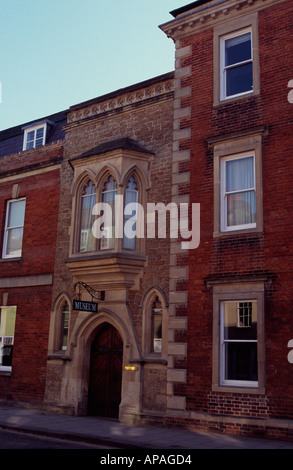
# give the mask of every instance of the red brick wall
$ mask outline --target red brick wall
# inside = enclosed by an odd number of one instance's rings
[[[181,149],[191,149],[191,183],[189,188],[185,185],[181,187],[181,194],[190,191],[191,202],[201,203],[201,242],[199,248],[189,252],[188,263],[190,267],[187,341],[188,345],[188,358],[180,367],[188,367],[187,385],[177,385],[176,390],[177,395],[187,396],[187,409],[222,414],[265,417],[293,418],[293,370],[287,359],[288,350],[287,343],[293,336],[292,320],[293,298],[293,224],[292,220],[293,204],[292,174],[293,122],[293,107],[287,101],[287,83],[292,77],[293,55],[290,33],[292,29],[293,4],[289,1],[259,11],[260,95],[213,107],[213,30],[209,28],[193,36],[181,39],[180,47],[191,45],[193,52],[191,56],[181,60],[181,67],[192,65],[192,76],[182,79],[181,87],[192,85],[192,98],[181,99],[181,107],[192,106],[191,122],[181,120],[181,128],[191,126],[191,140],[181,141]],[[212,371],[212,292],[205,287],[204,278],[208,276],[224,275],[258,274],[269,271],[273,276],[272,286],[266,293],[265,310],[266,397],[256,401],[256,396],[211,393]],[[225,135],[257,126],[268,126],[268,135],[263,138],[262,156],[264,232],[259,234],[233,235],[224,238],[213,238],[213,153],[207,144],[207,137]],[[178,168],[183,172],[188,169],[187,163]],[[178,263],[185,264],[186,260],[182,258]]]
[[[52,286],[38,286],[23,288],[5,289],[9,294],[9,305],[16,305],[17,309],[12,366],[12,373],[11,377],[0,377],[0,398],[19,401],[34,402],[42,402],[44,394],[46,377],[46,360],[47,354],[49,325],[52,297]]]
[[[36,169],[42,167],[45,163],[50,164],[58,163],[62,157],[63,151],[63,145],[60,141],[56,143],[52,144],[45,147],[29,150],[15,154],[7,156],[1,159],[1,166],[0,171],[1,175],[4,173],[21,171],[32,169]]]
[[[54,268],[59,200],[60,170],[47,168],[51,170],[23,178],[20,173],[18,178],[0,184],[0,213],[1,235],[1,252],[3,241],[3,229],[5,221],[6,207],[6,202],[12,198],[12,188],[14,184],[19,183],[19,197],[26,197],[26,204],[22,253],[21,260],[0,260],[0,278],[26,277],[47,274],[53,274]],[[12,368],[12,376],[0,376],[0,398],[34,402],[43,402],[46,376],[46,361],[48,342],[49,323],[52,299],[52,285],[46,286],[19,287],[0,289],[0,302],[2,302],[2,293],[8,293],[8,305],[17,305]],[[12,174],[13,170],[18,167],[20,161],[26,164],[25,168],[28,172],[31,165],[37,163],[44,164],[49,161],[57,163],[62,156],[62,145],[58,144],[32,153],[26,152],[17,156],[7,157],[5,161],[5,170]],[[1,172],[4,169],[1,164]]]
[[[20,187],[19,193],[19,197],[25,197],[26,199],[24,230],[21,261],[11,261],[5,260],[0,265],[0,277],[25,276],[46,273],[52,273],[54,269],[54,264],[57,220],[58,216],[60,173],[59,168],[55,170],[22,178],[17,179],[0,184],[0,217],[1,227],[4,228],[7,201],[12,198],[12,188],[13,184],[19,183]],[[54,151],[54,157],[60,157],[60,149]],[[1,231],[1,253],[3,244],[3,228]]]

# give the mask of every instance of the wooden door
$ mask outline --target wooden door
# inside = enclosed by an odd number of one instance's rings
[[[99,331],[93,342],[91,349],[91,357],[88,400],[88,415],[97,416],[118,417],[121,398],[122,369],[123,353],[123,342],[117,330],[111,324],[104,324]]]

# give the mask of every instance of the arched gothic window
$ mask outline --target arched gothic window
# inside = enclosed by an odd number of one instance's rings
[[[93,208],[96,202],[96,195],[95,188],[92,181],[88,181],[87,185],[85,186],[82,194],[81,213],[80,233],[79,250],[81,252],[87,252],[95,250],[94,236],[93,238],[92,228],[94,220],[92,213]]]
[[[75,183],[73,192],[74,196],[73,213],[76,217],[71,237],[71,246],[72,253],[92,253],[100,250],[133,251],[144,251],[144,213],[143,208],[146,203],[145,189],[146,185],[140,174],[132,169],[120,182],[119,173],[104,167],[97,176],[92,172],[81,176]],[[108,207],[102,206],[107,203]]]
[[[60,341],[60,349],[65,350],[67,349],[68,338],[69,326],[69,313],[70,315],[69,306],[67,302],[63,305],[63,306],[61,314]]]
[[[50,325],[50,329],[48,347],[48,355],[58,355],[55,357],[60,357],[60,355],[65,355],[69,345],[69,340],[71,308],[71,298],[67,293],[63,292],[56,299],[54,303]]]
[[[114,176],[109,176],[108,180],[105,182],[102,194],[102,202],[110,205],[112,213],[112,219],[110,222],[111,225],[107,226],[104,225],[103,230],[105,234],[105,237],[101,238],[100,243],[100,249],[114,249],[115,245],[115,202],[117,195],[117,184],[113,177]]]
[[[156,298],[152,304],[152,309],[151,314],[152,322],[151,345],[151,352],[157,353],[161,353],[162,351],[162,332],[163,312],[162,305],[158,297],[156,297]]]
[[[124,225],[124,229],[123,248],[131,250],[135,250],[136,246],[136,221],[134,222],[130,220],[133,216],[133,213],[135,213],[135,219],[137,219],[138,190],[136,181],[133,175],[129,178],[125,194],[125,202]],[[129,210],[126,209],[128,205]]]
[[[165,361],[167,357],[167,341],[168,343],[167,330],[168,306],[166,298],[162,290],[156,287],[152,287],[146,294],[143,299],[141,306],[142,306],[143,322],[143,333],[142,350],[145,357],[149,359],[156,358]]]

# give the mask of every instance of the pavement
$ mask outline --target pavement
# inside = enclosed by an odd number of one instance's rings
[[[118,449],[170,449],[174,451],[182,449],[287,449],[293,449],[293,442],[245,437],[209,432],[151,426],[139,426],[127,425],[112,419],[92,417],[77,417],[45,412],[35,409],[0,405],[0,429],[5,429],[70,440],[108,446]]]

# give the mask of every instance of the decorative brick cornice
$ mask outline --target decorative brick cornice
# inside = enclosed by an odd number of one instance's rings
[[[99,100],[88,105],[85,103],[84,107],[75,110],[73,109],[68,115],[68,124],[74,123],[78,121],[121,110],[129,106],[136,106],[140,104],[146,104],[148,100],[151,100],[163,97],[174,91],[174,81],[172,77],[168,79],[148,86],[124,93],[120,91],[109,99]]]
[[[231,16],[232,17],[239,15],[243,11],[247,12],[251,9],[256,10],[261,10],[271,4],[279,4],[287,0],[226,0],[224,1],[217,1],[213,4],[196,9],[160,26],[163,32],[164,31],[166,35],[174,40],[193,33],[197,30],[200,30],[209,27],[211,27],[216,23],[220,21],[224,21]]]

